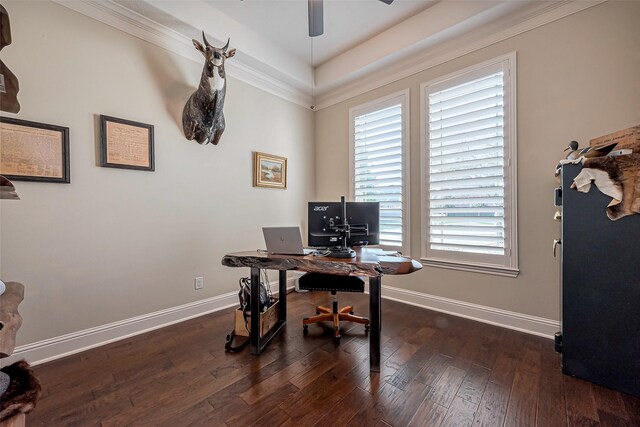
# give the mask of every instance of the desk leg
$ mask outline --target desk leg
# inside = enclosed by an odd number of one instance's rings
[[[286,321],[287,299],[287,270],[279,270],[279,299],[278,303],[279,307],[278,309],[279,313],[278,313],[280,321]]]
[[[260,278],[260,269],[255,267],[251,267],[251,273],[250,275],[251,285],[250,330],[250,346],[251,354],[257,355],[260,354],[260,317],[259,300]]]
[[[380,354],[381,332],[381,276],[369,277],[370,309],[369,315],[370,319],[369,345],[370,349],[370,370],[373,372],[380,372]]]

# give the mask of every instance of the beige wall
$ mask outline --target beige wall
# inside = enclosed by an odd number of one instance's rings
[[[348,111],[351,107],[406,88],[411,89],[411,200],[412,256],[419,257],[420,245],[419,84],[431,79],[514,50],[518,53],[518,120],[520,276],[516,279],[430,268],[408,277],[384,279],[384,283],[422,292],[554,319],[558,319],[558,264],[551,256],[551,241],[558,236],[558,224],[552,221],[552,170],[566,143],[573,138],[585,142],[590,138],[640,122],[640,87],[638,83],[640,31],[635,18],[640,14],[639,2],[609,2],[315,113],[309,111],[230,78],[226,105],[227,129],[219,146],[202,146],[185,140],[176,120],[189,93],[197,83],[202,66],[50,2],[4,1],[11,18],[14,43],[2,52],[3,59],[20,79],[22,112],[2,115],[70,127],[71,139],[71,185],[16,182],[22,201],[0,201],[0,278],[27,284],[27,297],[19,309],[25,319],[17,344],[25,344],[234,291],[241,271],[220,266],[224,252],[262,247],[261,225],[306,224],[306,201],[315,198],[334,199],[348,192]],[[156,125],[156,173],[97,168],[97,117],[100,113]],[[255,150],[289,157],[289,187],[286,191],[254,189],[251,184],[251,154]],[[205,290],[194,291],[193,282],[195,276],[205,277]]]
[[[202,66],[50,2],[3,1],[10,15],[14,43],[2,51],[3,60],[19,78],[22,110],[18,115],[3,115],[70,127],[71,185],[16,182],[22,201],[1,201],[1,279],[24,282],[28,295],[20,308],[25,321],[17,339],[22,345],[237,290],[237,278],[246,271],[222,267],[220,261],[225,252],[264,247],[260,226],[300,224],[306,222],[306,202],[314,196],[313,113],[230,77],[225,108],[227,129],[219,146],[201,146],[185,139],[175,119],[199,79]],[[156,172],[142,172],[96,167],[97,115],[102,114],[155,124]],[[251,167],[253,150],[289,157],[289,183],[287,191],[252,188]],[[194,277],[204,276],[205,290],[194,291]]]
[[[553,221],[553,170],[569,140],[575,139],[584,144],[591,138],[640,123],[640,29],[637,18],[640,14],[640,2],[615,1],[603,4],[528,32],[317,112],[316,117],[316,196],[320,199],[335,199],[342,194],[348,194],[349,178],[348,122],[349,108],[410,87],[411,202],[411,256],[420,257],[420,84],[430,80],[512,51],[517,51],[518,202],[520,275],[516,279],[436,268],[427,268],[410,276],[385,278],[382,283],[420,292],[552,319],[559,319],[559,263],[552,257],[551,242],[559,236],[559,224]]]

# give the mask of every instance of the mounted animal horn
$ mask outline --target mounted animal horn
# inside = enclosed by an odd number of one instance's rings
[[[205,61],[201,76],[200,83],[197,89],[189,98],[183,110],[182,123],[185,136],[188,140],[194,140],[201,144],[218,144],[225,129],[225,121],[223,109],[226,93],[226,84],[225,61],[235,55],[236,49],[226,52],[229,46],[230,38],[222,49],[210,45],[203,30],[204,47],[201,42],[193,39],[194,48],[203,54]]]
[[[203,40],[205,44],[205,46],[209,47],[211,46],[209,42],[207,41],[204,30],[202,32]]]

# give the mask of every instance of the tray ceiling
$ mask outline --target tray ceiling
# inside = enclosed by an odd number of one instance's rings
[[[212,44],[224,44],[229,36],[238,52],[234,60],[228,62],[229,73],[233,76],[284,98],[305,106],[316,105],[325,106],[391,82],[431,65],[445,61],[600,3],[607,0],[395,0],[390,6],[375,0],[325,0],[325,34],[312,39],[308,37],[307,20],[307,0],[52,0],[58,3],[191,59],[201,62],[201,57],[192,47],[191,38],[199,38],[203,29]]]

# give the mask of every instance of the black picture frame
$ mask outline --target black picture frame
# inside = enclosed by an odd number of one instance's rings
[[[104,167],[145,171],[155,171],[154,133],[154,125],[104,115],[100,115],[100,166]],[[149,157],[148,162],[149,166],[142,166],[131,164],[108,162],[108,146],[107,142],[109,137],[107,127],[108,122],[134,127],[148,129],[148,149]]]
[[[67,127],[30,121],[0,116],[0,123],[5,123],[28,128],[43,129],[60,133],[60,148],[62,171],[62,178],[33,175],[17,175],[0,172],[4,176],[10,180],[16,181],[57,183],[70,184],[70,161],[69,138],[69,128]],[[0,151],[1,147],[3,138],[0,138]]]

